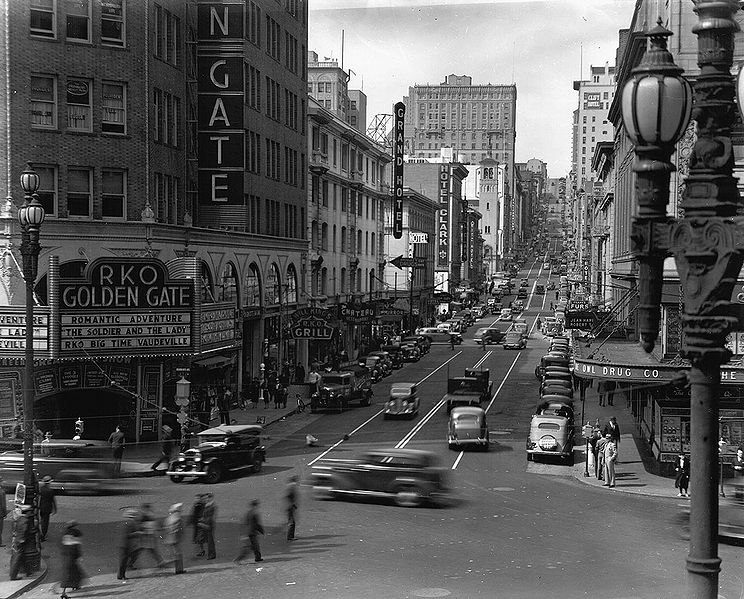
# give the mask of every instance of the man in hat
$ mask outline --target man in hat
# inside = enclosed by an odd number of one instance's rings
[[[216,505],[214,501],[213,494],[210,492],[205,494],[204,499],[204,505],[199,526],[204,530],[204,541],[207,545],[206,554],[206,559],[211,560],[216,558],[215,538],[216,514]]]
[[[28,553],[34,542],[32,531],[33,505],[20,505],[20,515],[15,519],[13,527],[13,535],[11,549],[10,572],[10,580],[17,580],[21,569],[27,577],[33,574],[33,567],[31,563],[28,559]]]
[[[126,580],[126,571],[131,559],[132,559],[136,548],[136,540],[138,532],[138,527],[136,521],[137,513],[136,509],[130,508],[124,511],[124,519],[120,536],[119,547],[119,563],[117,580]]]
[[[174,562],[175,570],[175,574],[179,574],[185,572],[183,565],[183,554],[182,545],[184,533],[184,529],[182,517],[182,503],[175,503],[169,507],[169,514],[166,518],[163,525],[163,544],[170,549],[170,561]]]
[[[296,514],[298,507],[298,478],[296,475],[292,475],[289,479],[285,496],[285,503],[287,514],[287,540],[291,541],[295,540],[296,519]]]
[[[6,493],[2,484],[3,480],[0,476],[0,547],[6,546],[2,541],[2,536],[4,521],[8,514]]]
[[[263,561],[261,554],[258,536],[260,534],[264,534],[264,530],[262,526],[258,509],[259,501],[255,499],[251,501],[250,507],[243,521],[244,530],[240,537],[241,545],[240,553],[234,561],[238,564],[242,563],[243,558],[247,557],[252,550],[255,557],[255,562],[259,562]]]
[[[161,463],[165,463],[167,471],[170,464],[174,441],[172,428],[168,425],[162,425],[162,438],[161,455],[151,467],[151,470],[156,471]]]
[[[125,440],[125,436],[120,426],[117,425],[115,430],[109,437],[108,442],[112,450],[112,454],[116,476],[120,475],[121,463],[124,451]]]
[[[49,526],[50,516],[58,511],[56,503],[55,492],[51,485],[52,477],[48,475],[44,476],[39,487],[39,504],[41,541],[45,542]]]

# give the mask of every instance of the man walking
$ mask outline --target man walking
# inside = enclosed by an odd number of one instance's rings
[[[616,386],[616,382],[612,380],[608,380],[605,384],[605,389],[607,392],[607,405],[612,406],[614,405],[614,397]]]
[[[241,549],[238,557],[234,560],[236,564],[241,564],[243,559],[252,551],[255,557],[255,562],[259,562],[263,561],[261,554],[258,536],[260,534],[264,534],[264,530],[262,526],[258,509],[259,501],[255,499],[251,501],[250,508],[246,514],[243,524],[244,526],[244,533],[241,537]]]
[[[17,580],[18,576],[21,571],[28,576],[33,575],[33,568],[28,558],[28,554],[33,545],[35,540],[31,533],[31,523],[33,506],[29,505],[20,506],[21,514],[15,521],[13,527],[13,534],[11,548],[10,573],[10,580]]]
[[[162,430],[163,434],[161,450],[161,455],[151,467],[151,470],[156,471],[161,463],[165,463],[167,471],[169,466],[174,442],[172,432],[172,428],[168,425],[163,425]]]
[[[109,445],[111,446],[114,465],[114,470],[117,477],[120,473],[121,465],[124,450],[125,436],[120,426],[117,426],[114,432],[112,432],[108,440]]]
[[[216,522],[216,506],[212,493],[206,493],[204,497],[204,504],[199,525],[203,533],[203,539],[207,546],[206,555],[206,560],[212,560],[216,558],[215,538],[214,537]]]
[[[4,521],[7,516],[8,512],[7,507],[7,500],[5,491],[2,486],[3,479],[0,476],[0,547],[4,547],[5,545],[2,541],[2,536]]]
[[[184,531],[182,516],[182,503],[175,503],[169,509],[169,514],[164,521],[163,530],[164,534],[163,541],[164,545],[170,549],[170,561],[174,562],[175,570],[175,574],[179,574],[185,572],[183,565],[183,553],[182,546]]]
[[[298,507],[298,478],[296,475],[292,475],[289,480],[285,496],[285,502],[287,513],[287,540],[291,541],[295,540],[296,520],[296,514]]]
[[[451,351],[454,351],[455,347],[455,339],[454,335],[450,333],[450,337],[449,340]]]
[[[615,487],[615,463],[617,456],[616,446],[610,434],[608,432],[605,436],[607,440],[604,451],[605,473],[605,480],[604,485],[610,488]]]
[[[136,539],[138,532],[138,528],[135,521],[136,513],[135,509],[129,509],[125,511],[119,543],[119,564],[117,576],[118,580],[126,580],[126,571],[130,562],[133,558],[136,547]]]
[[[223,392],[218,395],[217,400],[217,404],[221,425],[230,425],[230,414],[229,416],[230,402],[232,397],[232,393],[228,387]]]
[[[51,486],[52,476],[44,476],[39,487],[39,505],[41,542],[46,540],[51,515],[57,513],[57,508],[54,489]]]

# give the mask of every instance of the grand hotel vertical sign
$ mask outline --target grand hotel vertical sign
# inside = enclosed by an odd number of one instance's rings
[[[439,169],[438,186],[438,198],[439,204],[437,220],[437,250],[436,271],[449,271],[450,221],[449,223],[450,209],[450,168],[449,164],[440,164]]]
[[[393,170],[393,238],[398,239],[402,238],[403,228],[403,189],[404,169],[403,162],[404,146],[405,142],[404,137],[404,121],[406,108],[404,102],[399,102],[394,105],[394,145]]]
[[[244,101],[243,47],[244,19],[244,2],[200,1],[198,5],[198,51],[197,60],[198,76],[199,204],[207,206],[217,206],[225,204],[243,205],[244,129],[243,107]]]

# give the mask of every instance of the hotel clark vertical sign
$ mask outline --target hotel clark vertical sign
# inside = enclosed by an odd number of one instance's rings
[[[244,159],[244,120],[243,116],[244,88],[243,59],[244,2],[200,2],[198,6],[198,53],[197,57],[198,83],[199,203],[205,205],[242,204],[244,187],[243,177]]]
[[[402,238],[403,228],[403,187],[404,173],[403,158],[405,141],[404,138],[404,121],[406,109],[404,102],[399,102],[394,105],[394,145],[393,168],[393,238],[398,239]]]
[[[439,168],[438,185],[438,202],[439,206],[437,220],[437,257],[435,270],[440,271],[449,271],[449,258],[450,226],[449,219],[450,211],[449,207],[450,203],[450,166],[447,164],[440,164]]]
[[[164,263],[155,259],[101,258],[89,264],[82,278],[59,280],[59,357],[78,357],[82,355],[94,355],[98,357],[123,355],[190,354],[194,351],[193,328],[196,304],[193,279],[170,279]]]

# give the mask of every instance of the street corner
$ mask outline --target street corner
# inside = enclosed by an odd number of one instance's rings
[[[0,599],[13,599],[26,594],[39,586],[44,580],[48,571],[48,566],[46,560],[42,558],[39,570],[30,576],[25,577],[14,581],[9,579],[8,574],[10,567],[10,553],[9,548],[0,555],[0,564],[3,574],[0,580]]]

